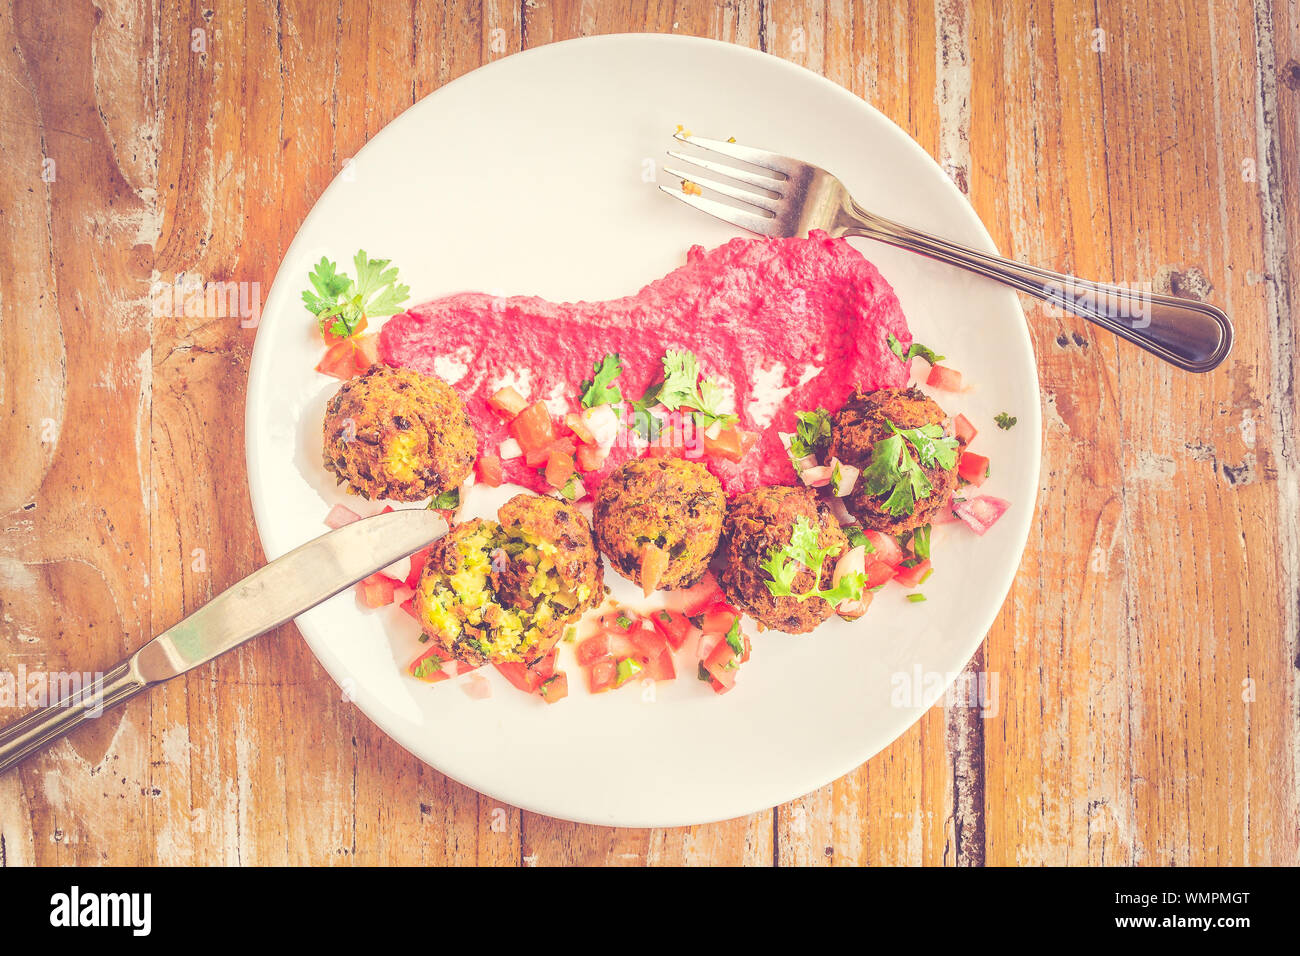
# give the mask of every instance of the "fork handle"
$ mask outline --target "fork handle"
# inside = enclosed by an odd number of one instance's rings
[[[1233,326],[1225,312],[1207,303],[1093,282],[999,257],[922,232],[872,214],[853,203],[843,213],[835,234],[866,237],[933,258],[995,280],[1078,315],[1186,371],[1207,372],[1219,366],[1229,353],[1233,342]]]

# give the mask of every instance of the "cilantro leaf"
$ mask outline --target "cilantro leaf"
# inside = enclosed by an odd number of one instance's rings
[[[958,443],[957,439],[943,437],[942,426],[935,424],[927,425],[920,428],[908,429],[899,428],[891,422],[886,422],[894,433],[906,439],[916,450],[920,464],[924,467],[931,467],[936,464],[946,470],[955,466]]]
[[[430,510],[451,510],[460,507],[460,489],[457,487],[441,493],[433,498],[428,507]]]
[[[801,602],[814,597],[823,599],[835,606],[846,600],[860,600],[865,582],[865,574],[859,573],[843,576],[839,583],[826,590],[820,588],[825,560],[840,547],[834,544],[824,548],[818,546],[818,533],[805,516],[799,516],[792,531],[790,543],[784,547],[773,550],[759,567],[767,572],[772,580],[764,582],[774,597],[794,597]],[[807,590],[801,593],[794,590],[794,579],[804,570],[812,571],[815,583]]]
[[[920,559],[929,559],[931,556],[930,544],[931,536],[931,527],[928,523],[917,528],[913,534],[912,543],[912,549],[914,554]]]
[[[738,615],[734,620],[732,625],[725,637],[725,641],[733,652],[739,656],[744,654],[744,647],[740,629],[740,619]]]
[[[854,525],[843,528],[851,547],[857,547],[862,546],[866,548],[867,553],[871,553],[876,550],[867,537],[860,526]]]
[[[1004,430],[1008,430],[1015,426],[1018,420],[1016,417],[1008,415],[1005,411],[996,415],[994,419],[998,427]]]
[[[918,354],[930,364],[934,365],[946,358],[926,346],[913,342],[905,352],[903,349],[901,343],[892,332],[887,334],[886,340],[889,347],[900,360],[906,363]]]
[[[932,486],[919,465],[909,452],[902,436],[895,434],[877,443],[873,451],[872,461],[862,472],[860,477],[869,493],[875,496],[888,495],[883,508],[891,515],[896,516],[912,514],[916,500],[930,495]]]
[[[814,411],[802,411],[796,413],[797,423],[796,432],[790,443],[789,454],[792,459],[800,459],[816,453],[817,447],[830,437],[831,429],[830,415],[824,408],[819,407]]]
[[[663,358],[664,380],[657,390],[656,401],[669,410],[692,409],[696,412],[694,417],[697,424],[705,429],[718,422],[723,429],[735,426],[739,420],[737,414],[722,412],[722,405],[726,398],[726,393],[717,382],[707,379],[701,382],[698,360],[691,351],[669,349]]]
[[[620,357],[617,353],[609,353],[593,365],[593,378],[580,384],[583,391],[581,403],[584,408],[605,404],[610,404],[624,401],[620,388],[612,383],[621,375],[623,370]]]

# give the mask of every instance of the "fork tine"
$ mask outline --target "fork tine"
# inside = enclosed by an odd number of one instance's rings
[[[674,158],[752,185],[772,191],[779,192],[778,187],[787,179],[770,176],[718,162],[696,155],[688,155],[678,151],[670,150],[666,153]]]
[[[734,143],[679,133],[673,133],[674,139],[725,155],[738,160],[789,175],[795,172],[802,164],[796,160],[771,152]]]
[[[665,165],[662,170],[668,174],[688,181],[734,199],[775,212],[780,201],[779,197],[775,199],[759,194],[751,190],[699,176],[678,168]]]
[[[671,196],[699,210],[724,221],[762,235],[776,235],[778,219],[750,212],[699,196],[684,193],[679,189],[661,185],[658,188]]]

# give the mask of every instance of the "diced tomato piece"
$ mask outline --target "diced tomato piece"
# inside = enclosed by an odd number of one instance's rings
[[[546,405],[540,401],[534,403],[523,410],[510,422],[509,431],[525,452],[543,450],[556,440],[554,425]]]
[[[577,644],[576,653],[577,662],[581,666],[586,667],[590,666],[600,659],[609,655],[609,646],[607,634],[599,633]]]
[[[503,466],[501,458],[494,454],[484,454],[479,457],[477,464],[478,479],[484,484],[493,487],[497,487],[503,482]]]
[[[878,531],[872,530],[867,530],[863,532],[875,552],[868,551],[868,557],[883,562],[891,567],[896,567],[904,558],[904,553],[901,547],[894,538]]]
[[[606,690],[613,685],[617,677],[617,661],[611,656],[607,656],[594,662],[589,671],[589,687],[592,693],[596,693]]]
[[[531,449],[525,452],[525,462],[531,467],[540,467],[547,464],[552,454],[559,454],[574,457],[578,446],[572,439],[566,438],[555,440],[543,448],[537,449]]]
[[[395,589],[401,582],[382,573],[375,573],[361,582],[358,586],[363,603],[367,608],[378,608],[393,604]]]
[[[734,684],[741,659],[725,640],[719,642],[704,662],[704,668],[723,688],[730,689]]]
[[[417,589],[419,581],[433,546],[431,545],[416,552],[409,557],[410,569],[404,585],[413,590]]]
[[[630,629],[627,636],[638,650],[647,658],[653,658],[667,649],[666,640],[663,635],[647,621],[643,620]]]
[[[676,676],[675,669],[671,653],[666,647],[656,655],[649,657],[645,664],[645,673],[654,681],[674,680]]]
[[[965,444],[969,445],[977,435],[977,430],[964,414],[959,414],[954,420],[954,432],[956,437]]]
[[[488,399],[489,405],[507,420],[512,419],[524,411],[528,406],[528,402],[517,390],[509,385],[498,390]]]
[[[732,428],[722,432],[715,438],[710,438],[706,432],[704,439],[704,452],[707,456],[720,458],[733,462],[740,462],[758,440],[760,433],[742,430],[738,428]]]
[[[970,452],[964,452],[961,457],[958,464],[958,475],[977,487],[983,484],[989,474],[989,458]]]
[[[694,617],[702,613],[714,604],[722,600],[724,594],[713,573],[706,573],[696,584],[689,588],[672,591],[669,595],[670,603],[688,617]]]
[[[412,617],[418,620],[418,615],[415,609],[413,598],[411,598],[404,601],[399,605],[401,609]]]
[[[354,366],[357,373],[365,373],[371,366],[379,363],[378,346],[378,336],[373,334],[359,336],[355,335],[351,340],[354,346]]]
[[[926,384],[937,389],[956,392],[962,390],[962,377],[961,373],[947,367],[939,365],[934,365],[927,376]]]
[[[330,317],[325,320],[325,328],[323,332],[323,337],[327,345],[332,346],[341,342],[347,341],[348,337],[355,337],[360,335],[367,327],[367,318],[363,315],[354,325],[350,336],[337,336],[332,333],[330,329],[336,321],[336,317]]]
[[[357,374],[356,359],[356,348],[350,340],[342,340],[331,346],[316,367],[316,371],[344,380],[349,380]]]
[[[682,450],[667,432],[661,434],[659,439],[649,444],[644,453],[646,458],[656,458],[679,457]]]
[[[566,414],[564,421],[566,426],[572,431],[579,441],[587,445],[596,445],[596,438],[581,414],[571,412]]]
[[[565,672],[558,671],[540,685],[539,691],[540,695],[548,704],[552,704],[568,696],[568,680]]]
[[[394,594],[392,603],[398,604],[399,606],[404,604],[408,601],[413,600],[414,592],[411,588],[406,587],[404,584],[398,583],[394,589]]]
[[[564,454],[558,451],[551,451],[548,457],[545,472],[546,481],[553,487],[558,489],[563,488],[574,474],[576,470],[573,456]]]
[[[703,633],[716,633],[727,634],[739,617],[739,613],[729,605],[724,602],[719,602],[707,611],[701,625]]]
[[[895,571],[894,577],[903,587],[914,588],[918,586],[931,568],[931,563],[928,558],[911,567],[898,567]]]
[[[731,690],[734,685],[724,685],[715,678],[710,677],[710,687],[719,695],[724,694]]]
[[[585,444],[579,446],[576,453],[576,465],[579,471],[586,472],[598,471],[602,468],[608,456],[608,452],[602,451],[597,445]]]
[[[999,498],[985,495],[954,503],[953,512],[978,535],[982,535],[997,522],[1009,506],[1009,502]]]
[[[332,529],[337,529],[359,520],[361,516],[351,509],[338,503],[330,510],[325,519],[325,524]]]
[[[694,628],[687,616],[677,611],[666,609],[650,612],[649,618],[664,637],[668,644],[675,650],[680,648],[692,632]]]
[[[556,655],[553,649],[531,666],[521,662],[512,662],[494,663],[495,668],[516,687],[528,693],[536,692],[540,686],[554,675]]]
[[[868,589],[877,587],[886,583],[894,576],[894,568],[888,564],[868,556],[865,571],[866,576],[865,587]]]
[[[445,649],[435,643],[408,666],[408,673],[412,676],[429,683],[434,683],[446,680],[450,676],[444,668],[448,658]],[[426,661],[431,662],[428,667],[420,668]]]
[[[642,545],[641,553],[640,572],[641,582],[644,596],[649,597],[658,587],[669,564],[669,553],[655,545],[648,542]]]

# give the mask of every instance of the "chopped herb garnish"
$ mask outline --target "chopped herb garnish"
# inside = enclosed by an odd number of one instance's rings
[[[906,363],[918,355],[925,359],[929,364],[934,365],[943,360],[945,356],[937,354],[934,350],[918,343],[913,342],[905,352],[901,343],[893,333],[887,333],[887,343],[889,347],[900,360]]]
[[[796,413],[797,423],[796,431],[790,442],[789,454],[792,459],[799,459],[815,454],[818,446],[830,437],[831,429],[830,414],[823,408],[819,407],[814,411],[802,411]]]
[[[632,621],[627,615],[620,615],[616,620],[616,624],[622,629],[626,630],[630,628]]]
[[[308,277],[314,290],[304,291],[302,298],[305,306],[318,319],[321,330],[339,338],[351,337],[366,317],[381,317],[396,314],[409,295],[409,287],[398,282],[398,269],[389,267],[391,259],[369,259],[363,249],[353,259],[357,274],[356,280],[337,271],[337,265],[323,256]]]
[[[1009,430],[1017,424],[1018,419],[1005,412],[1000,412],[993,418],[1000,429]]]
[[[561,496],[570,501],[576,500],[578,496],[578,479],[576,474],[570,476],[563,487],[559,491]]]
[[[818,546],[817,532],[802,514],[796,520],[789,544],[782,548],[774,549],[760,566],[772,579],[764,582],[773,596],[780,597],[790,596],[802,601],[818,596],[835,606],[845,600],[860,600],[865,581],[865,574],[860,572],[843,576],[839,583],[828,589],[820,589],[823,567],[826,560],[837,548],[836,544],[823,548]],[[803,569],[811,570],[814,580],[812,587],[803,592],[795,592],[794,580]]]
[[[577,630],[576,626],[568,626],[564,632],[563,641],[567,643],[571,643],[575,641],[577,636]]]
[[[617,673],[615,686],[620,686],[640,672],[644,669],[642,664],[634,658],[629,657],[619,660],[617,666]]]
[[[610,353],[593,366],[594,378],[583,382],[580,387],[584,390],[580,402],[584,408],[624,401],[621,391],[613,382],[622,374],[621,358],[617,353]]]
[[[694,409],[696,424],[706,428],[718,422],[724,430],[738,423],[738,415],[723,412],[721,405],[727,395],[716,382],[706,379],[701,382],[698,361],[694,353],[684,350],[668,350],[663,358],[664,380],[654,397],[655,401],[649,402],[650,391],[642,401],[646,409],[657,402],[669,410]]]
[[[460,488],[454,488],[441,493],[433,498],[428,507],[433,510],[454,510],[460,506]]]
[[[930,547],[931,533],[931,526],[927,524],[919,527],[915,530],[912,540],[912,549],[914,554],[921,559],[929,559],[931,555]]]
[[[740,618],[736,617],[731,627],[725,637],[726,642],[733,652],[738,656],[743,655],[744,651],[743,639],[741,635],[740,626]]]
[[[907,595],[907,600],[912,603],[919,603],[927,601],[925,595],[920,593],[914,593]]]
[[[888,422],[895,434],[877,443],[873,451],[872,461],[862,472],[861,477],[869,493],[876,496],[888,496],[883,508],[892,516],[912,514],[916,501],[926,498],[932,491],[932,485],[922,469],[936,465],[945,469],[951,469],[956,461],[957,439],[942,437],[942,426],[930,425],[914,429],[902,429]],[[909,451],[908,445],[916,452]]]
[[[697,679],[701,681],[708,682],[712,681],[712,676],[704,666],[703,662],[699,662],[697,669]]]
[[[852,525],[843,529],[852,547],[864,546],[868,553],[874,552],[875,549],[861,527],[856,525]]]

